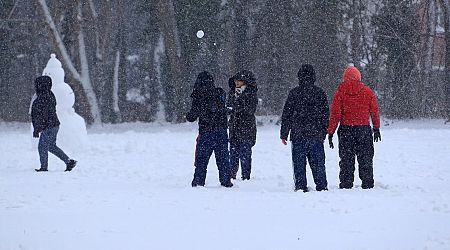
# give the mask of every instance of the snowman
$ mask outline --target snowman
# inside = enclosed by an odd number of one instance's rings
[[[60,124],[57,140],[57,144],[63,148],[72,151],[77,151],[84,148],[87,144],[87,133],[85,121],[81,116],[76,113],[73,107],[75,100],[75,96],[72,89],[64,80],[65,73],[62,67],[61,62],[57,59],[55,54],[51,54],[51,57],[43,71],[43,75],[50,76],[52,80],[52,87],[51,89],[56,99],[56,111]]]

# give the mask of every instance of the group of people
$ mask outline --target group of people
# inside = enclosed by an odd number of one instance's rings
[[[309,163],[317,191],[328,190],[325,163],[324,142],[328,134],[329,147],[334,148],[333,136],[337,129],[339,141],[340,172],[339,177],[339,189],[349,189],[353,187],[356,158],[358,163],[362,189],[374,188],[373,167],[374,147],[373,142],[381,141],[379,111],[376,97],[372,90],[361,82],[361,73],[355,66],[348,66],[344,73],[343,80],[333,97],[330,111],[326,94],[321,88],[315,85],[316,75],[313,65],[303,64],[298,72],[299,85],[290,91],[284,106],[281,118],[280,139],[285,146],[289,137],[292,147],[292,163],[293,161],[295,191],[307,192],[306,164]],[[228,96],[223,89],[214,85],[214,78],[207,70],[198,74],[191,96],[192,104],[186,116],[187,121],[194,122],[198,119],[199,131],[195,153],[195,171],[191,186],[204,186],[209,159],[214,151],[219,173],[219,181],[223,187],[233,187],[232,179],[236,179],[240,165],[242,180],[250,180],[252,165],[252,148],[255,144],[257,131],[255,114],[258,102],[256,78],[251,71],[242,70],[229,79],[229,91]],[[49,76],[41,76],[35,79],[35,87],[37,96],[32,105],[31,116],[34,130],[33,137],[39,138],[38,150],[41,165],[37,172],[48,171],[48,152],[52,153],[66,163],[66,171],[71,171],[78,162],[69,158],[56,144],[59,122],[56,112],[56,99],[51,91],[52,81]]]
[[[294,173],[294,190],[308,192],[306,173],[306,166],[309,162],[317,191],[329,190],[326,175],[324,142],[327,136],[330,148],[334,148],[333,135],[338,129],[340,166],[339,181],[339,189],[349,189],[353,187],[356,158],[358,163],[362,189],[374,188],[373,167],[374,147],[373,142],[381,141],[379,109],[375,95],[371,89],[361,82],[361,73],[356,67],[350,66],[345,70],[343,80],[333,97],[330,115],[327,95],[321,88],[315,85],[316,75],[313,65],[303,64],[298,72],[299,85],[290,91],[284,106],[281,120],[280,139],[285,146],[289,137],[292,145],[292,158]],[[222,186],[233,187],[231,180],[236,178],[240,163],[242,180],[250,180],[252,161],[252,148],[256,142],[256,121],[255,114],[258,101],[256,79],[251,71],[243,70],[229,79],[230,91],[227,98],[224,89],[214,86],[214,77],[206,71],[200,73],[197,77],[192,94],[192,106],[186,117],[190,123],[198,119],[199,129],[195,154],[195,169],[192,187],[205,185],[207,167],[210,156],[214,151],[219,173],[219,179]],[[227,131],[229,127],[229,138]]]

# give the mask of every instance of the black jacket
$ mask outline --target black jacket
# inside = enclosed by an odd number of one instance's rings
[[[236,77],[231,78],[229,84],[231,89],[228,96],[227,105],[230,114],[229,125],[230,143],[237,144],[248,143],[255,146],[256,140],[257,129],[256,126],[256,119],[255,114],[258,102],[257,92],[258,90],[255,81],[246,81],[246,89],[236,98],[234,84],[232,79]]]
[[[33,102],[31,111],[31,115],[33,127],[35,133],[40,133],[46,129],[56,127],[60,125],[56,112],[56,100],[54,95],[51,91],[52,83],[50,76],[41,76],[36,79],[35,82],[36,95],[37,97]]]
[[[221,88],[214,88],[214,81],[211,75],[207,71],[200,73],[195,84],[194,89],[191,95],[192,101],[191,109],[186,116],[187,121],[193,122],[199,119],[199,133],[205,132],[220,128],[227,129],[227,113],[225,105],[226,96],[225,91]]]
[[[302,75],[299,71],[299,86],[290,91],[284,107],[281,121],[280,138],[283,139],[287,139],[290,133],[290,140],[294,141],[303,138],[316,138],[324,140],[327,133],[329,113],[329,108],[326,94],[322,89],[314,85],[315,75],[311,65],[311,69],[305,69],[308,70],[312,70],[312,73]]]

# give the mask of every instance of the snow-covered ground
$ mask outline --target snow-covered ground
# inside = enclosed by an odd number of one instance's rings
[[[210,162],[206,188],[190,188],[193,171],[193,158],[197,131],[195,124],[170,125],[146,124],[106,125],[101,128],[92,128],[88,130],[90,145],[85,149],[68,153],[80,162],[72,172],[64,172],[65,165],[50,156],[50,172],[37,174],[33,169],[39,167],[37,151],[31,150],[29,124],[0,124],[0,249],[40,250],[123,249],[450,249],[450,126],[445,126],[442,121],[395,122],[381,129],[383,142],[375,144],[376,155],[374,164],[376,185],[373,190],[361,190],[358,177],[352,190],[338,190],[338,150],[326,148],[326,162],[329,192],[294,193],[293,189],[290,146],[283,146],[278,139],[279,127],[272,125],[259,127],[257,144],[254,148],[252,180],[244,182],[236,179],[234,188],[227,189],[220,186],[214,158]],[[315,188],[308,169],[309,188]]]

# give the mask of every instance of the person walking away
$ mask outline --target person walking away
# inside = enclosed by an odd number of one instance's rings
[[[204,186],[207,172],[207,166],[212,153],[214,150],[217,165],[219,172],[219,180],[222,186],[227,187],[232,187],[233,185],[230,179],[230,175],[227,126],[227,113],[225,105],[226,96],[223,89],[214,87],[214,78],[209,72],[205,71],[198,74],[193,91],[191,95],[192,101],[191,109],[186,116],[187,121],[194,122],[198,119],[199,131],[195,154],[195,169],[193,181],[191,182],[192,187],[200,186]]]
[[[329,108],[326,93],[319,87],[314,85],[316,78],[315,70],[312,65],[306,64],[301,66],[298,72],[299,85],[290,91],[284,106],[281,121],[280,137],[283,144],[287,146],[287,140],[289,135],[292,145],[292,158],[294,174],[294,191],[301,190],[308,193],[306,173],[306,165],[308,160],[310,166],[317,191],[327,190],[327,183],[325,165],[324,141],[326,136],[328,124],[329,112]]]
[[[230,79],[230,91],[228,96],[227,105],[230,115],[229,123],[230,139],[230,152],[231,174],[231,178],[235,179],[239,168],[239,161],[241,166],[241,180],[250,180],[252,165],[252,148],[255,144],[257,131],[255,114],[258,102],[256,80],[253,73],[247,70],[243,70]]]
[[[376,97],[372,90],[361,82],[361,73],[355,66],[350,66],[345,70],[343,82],[339,86],[333,98],[328,130],[328,136],[330,148],[334,148],[333,141],[333,136],[339,124],[338,134],[339,144],[339,154],[340,160],[339,164],[340,170],[339,177],[340,181],[339,188],[344,189],[350,189],[353,187],[355,166],[355,158],[358,160],[359,176],[362,182],[361,188],[366,189],[374,188],[373,166],[374,148],[374,142],[381,141],[379,108]],[[371,128],[369,118],[371,119],[373,125],[373,129]]]
[[[56,100],[54,95],[51,91],[52,81],[49,76],[39,76],[35,81],[36,99],[32,102],[31,115],[33,127],[33,137],[39,138],[38,149],[41,164],[39,169],[35,169],[37,172],[48,171],[48,152],[50,152],[63,161],[66,165],[65,171],[71,171],[76,166],[77,161],[71,159],[56,145],[56,141],[60,123],[56,113]]]

